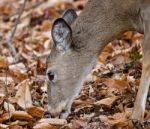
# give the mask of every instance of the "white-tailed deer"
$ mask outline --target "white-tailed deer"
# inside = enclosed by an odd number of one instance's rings
[[[65,13],[63,17],[56,20],[53,25],[52,30],[52,36],[54,43],[53,48],[49,57],[47,61],[47,74],[48,92],[49,106],[49,110],[52,115],[56,117],[65,117],[69,114],[71,106],[73,101],[80,91],[82,87],[84,80],[86,76],[91,70],[96,63],[98,57],[100,53],[107,44],[115,38],[127,31],[137,31],[145,34],[143,46],[143,51],[144,55],[143,60],[143,66],[141,82],[139,88],[136,99],[132,115],[132,120],[143,122],[144,118],[144,114],[147,96],[149,88],[150,82],[150,0],[89,0],[85,8],[78,18],[75,11],[70,9]]]

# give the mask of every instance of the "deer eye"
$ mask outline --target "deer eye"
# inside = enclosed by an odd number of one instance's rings
[[[56,80],[56,74],[54,73],[55,72],[49,71],[47,74],[48,79],[53,82],[57,81]]]

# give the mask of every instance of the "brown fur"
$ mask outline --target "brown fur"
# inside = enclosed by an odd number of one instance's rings
[[[150,39],[150,20],[149,22],[150,14],[150,4],[149,0],[145,0],[141,2],[141,0],[89,0],[85,8],[79,17],[75,21],[71,26],[72,30],[72,37],[71,48],[66,51],[59,51],[55,46],[52,51],[49,57],[47,62],[48,68],[47,72],[54,71],[57,75],[57,82],[52,83],[47,79],[48,86],[49,106],[49,110],[52,115],[57,116],[61,114],[64,109],[68,113],[60,117],[66,117],[70,111],[71,105],[73,101],[80,91],[82,87],[85,78],[95,64],[98,56],[105,46],[111,41],[119,36],[123,33],[127,31],[138,31],[146,34],[144,53],[145,54],[144,63],[147,63],[143,67],[143,73],[139,91],[138,96],[136,100],[135,106],[141,106],[141,104],[145,104],[148,90],[150,81],[146,82],[148,80],[150,80],[149,76],[150,66],[150,60],[147,59],[150,54],[149,50],[150,45],[148,43],[148,39]],[[145,106],[138,109],[135,107],[133,112],[132,119],[136,119],[140,121],[143,121]],[[139,113],[138,115],[137,110]]]

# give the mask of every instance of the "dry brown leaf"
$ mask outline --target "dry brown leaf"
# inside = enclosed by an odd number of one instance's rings
[[[83,128],[87,126],[87,122],[80,120],[73,120],[71,121],[72,125],[72,128],[76,129]]]
[[[30,83],[30,80],[28,79],[23,81],[19,84],[18,85],[18,90],[16,94],[17,102],[18,105],[24,109],[31,107],[32,107],[32,102],[31,95],[29,87]]]
[[[115,103],[113,102],[117,102],[115,101],[120,97],[114,96],[110,97],[109,97],[101,100],[94,103],[94,105],[99,105],[97,106],[102,105],[110,107]]]
[[[99,58],[99,62],[100,62],[104,64],[105,64],[106,59],[111,56],[111,54],[107,52],[103,51],[100,56]]]
[[[11,14],[13,10],[12,7],[13,7],[12,4],[6,1],[1,1],[0,4],[0,12],[3,14],[7,15]]]
[[[86,100],[82,100],[78,99],[79,100],[75,100],[74,103],[75,106],[81,105],[84,106],[93,104],[93,101],[91,100],[90,99],[85,101]]]
[[[41,29],[42,31],[46,31],[50,30],[52,26],[52,22],[49,20],[45,20],[42,24]]]
[[[36,124],[33,128],[34,129],[58,129],[56,127],[51,125],[47,123],[40,123]]]
[[[52,125],[62,125],[67,124],[67,120],[63,119],[53,118],[44,118],[39,121],[37,122],[40,123],[48,123]]]
[[[19,126],[23,125],[22,126],[29,124],[29,122],[27,121],[17,120],[13,122],[12,121],[11,125],[21,125]]]
[[[104,82],[103,83],[110,88],[114,88],[120,90],[121,91],[125,89],[128,85],[128,81],[125,79],[108,79]]]
[[[8,113],[5,113],[0,116],[0,121],[1,123],[10,119],[12,115]]]
[[[34,117],[42,118],[44,116],[45,110],[41,107],[31,107],[27,109],[27,112]]]
[[[5,98],[6,97],[2,95],[4,94],[0,94],[0,105],[4,102]]]
[[[11,125],[10,124],[9,129],[25,129],[21,126],[17,125]]]
[[[110,116],[108,122],[112,125],[116,127],[120,127],[118,128],[123,127],[127,126],[129,121],[126,117],[127,114],[125,113],[118,113],[114,114],[114,116]]]
[[[125,54],[129,51],[131,50],[129,49],[127,49],[123,51],[122,50],[118,51],[120,50],[113,52],[115,53],[112,53],[113,58],[112,56],[111,61],[111,63],[115,66],[122,65],[120,64],[126,63],[130,63],[131,61],[131,59]],[[126,53],[126,51],[127,51],[127,52]],[[120,53],[121,53],[121,54],[120,55]],[[118,54],[118,55],[117,56],[117,54]]]
[[[26,112],[24,111],[15,111],[12,113],[12,117],[15,119],[20,120],[30,120],[34,118]]]
[[[5,82],[0,80],[0,97],[5,97],[6,93],[6,86]]]
[[[130,119],[129,119],[131,115],[131,111],[133,110],[129,109],[126,109],[126,111],[122,113],[117,113],[113,115],[107,116],[101,115],[100,118],[101,121],[110,125],[112,126],[110,127],[116,127],[117,129],[129,126],[130,122]]]
[[[63,3],[68,2],[70,3],[74,0],[48,0],[48,2],[42,5],[43,8],[52,7],[50,6],[55,6],[60,3],[61,3],[65,2]]]
[[[25,78],[26,80],[28,76],[27,75],[27,70],[24,64],[22,63],[17,63],[19,64],[14,64],[9,66],[9,71],[12,76],[20,80],[21,81],[25,80]]]
[[[8,62],[6,58],[1,56],[0,57],[0,69],[5,68],[3,69],[8,68]]]
[[[5,129],[9,127],[9,126],[5,124],[1,124],[0,122],[0,129]]]

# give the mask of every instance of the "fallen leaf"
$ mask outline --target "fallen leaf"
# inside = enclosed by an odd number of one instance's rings
[[[94,103],[94,105],[98,105],[96,106],[102,105],[110,107],[114,104],[114,101],[115,103],[118,98],[117,96],[111,96],[113,97],[109,97],[101,100]]]
[[[31,95],[29,87],[30,83],[29,85],[30,81],[29,79],[28,79],[23,81],[19,84],[18,85],[18,90],[15,97],[17,98],[17,104],[24,109],[31,107],[32,107],[32,102]]]
[[[0,80],[0,97],[4,97],[6,94],[6,85],[4,81]]]
[[[4,124],[1,124],[0,122],[0,129],[4,129],[8,128],[8,125]]]
[[[20,120],[30,120],[34,118],[26,112],[24,111],[15,111],[12,113],[12,117],[15,119]]]
[[[8,62],[6,58],[1,56],[0,57],[0,69],[5,68],[3,69],[8,68]]]
[[[12,76],[22,81],[26,79],[27,79],[27,70],[24,64],[22,63],[17,63],[19,64],[14,64],[9,66],[9,71]]]
[[[83,128],[87,126],[87,122],[80,120],[73,120],[71,121],[72,125],[72,128],[77,129]]]
[[[4,109],[8,112],[14,112],[15,110],[15,109],[14,105],[10,104],[12,103],[4,102]]]
[[[104,82],[103,82],[106,86],[110,88],[114,88],[120,90],[121,91],[125,89],[128,85],[128,81],[127,80],[123,78],[124,79],[108,79]]]
[[[0,79],[0,81],[2,81],[6,83],[3,83],[3,85],[6,84],[4,85],[9,84],[15,83],[14,82],[14,81],[12,77],[8,77],[8,75],[6,79],[6,76],[1,76]],[[7,81],[8,82],[6,82],[6,81]],[[2,82],[0,82],[0,83],[1,83]]]
[[[36,124],[33,128],[34,129],[58,129],[56,127],[51,125],[47,123],[40,123]]]
[[[18,71],[23,74],[26,73],[27,70],[26,69],[25,65],[22,63],[17,63],[19,64],[14,64],[9,66],[9,69],[13,71]]]
[[[12,115],[9,113],[5,113],[1,115],[0,116],[0,121],[1,123],[6,121],[10,119]]]
[[[23,127],[18,125],[13,124],[9,126],[9,129],[23,129]]]
[[[27,112],[34,117],[42,118],[44,116],[45,110],[41,107],[31,107],[27,109]]]
[[[37,122],[40,123],[48,123],[54,125],[62,125],[67,124],[67,120],[63,119],[53,118],[44,118],[39,121]]]

